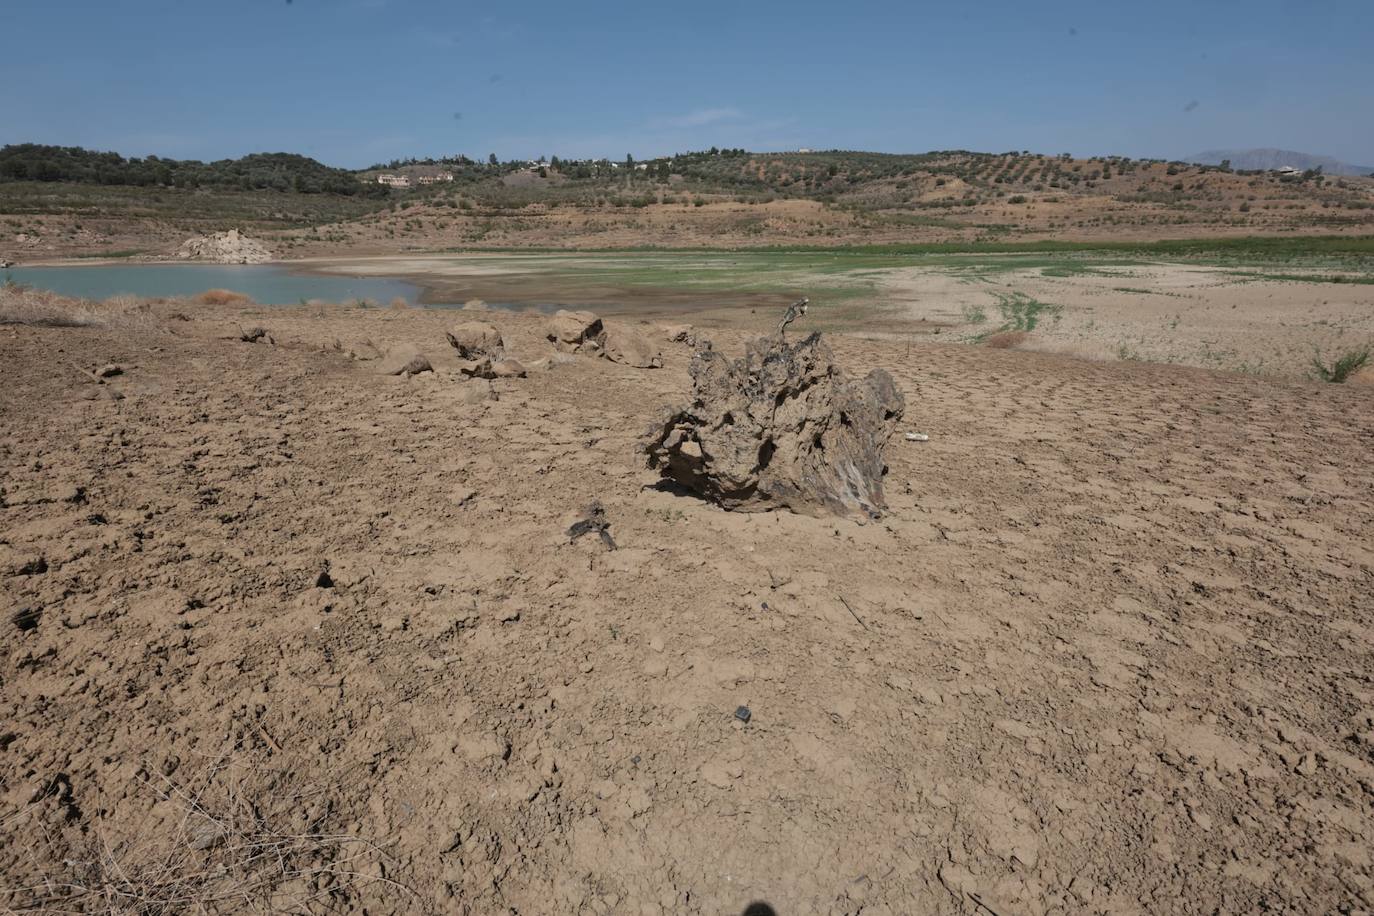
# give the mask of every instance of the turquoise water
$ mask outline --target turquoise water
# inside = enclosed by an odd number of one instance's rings
[[[314,299],[335,303],[366,299],[385,306],[398,297],[416,305],[422,288],[397,279],[296,274],[278,265],[129,264],[58,267],[16,267],[0,270],[0,283],[8,277],[14,282],[52,291],[64,296],[100,300],[123,293],[152,298],[194,295],[209,289],[226,289],[245,294],[262,304],[291,305]]]

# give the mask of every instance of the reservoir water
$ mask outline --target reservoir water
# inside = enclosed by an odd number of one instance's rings
[[[8,278],[16,283],[49,290],[63,296],[100,300],[125,293],[150,298],[191,296],[210,289],[227,289],[247,295],[260,304],[294,305],[314,299],[333,303],[366,300],[385,306],[398,297],[416,305],[421,288],[403,280],[373,277],[357,278],[344,276],[299,274],[279,265],[218,265],[162,263],[47,267],[16,267],[0,270],[0,283]]]

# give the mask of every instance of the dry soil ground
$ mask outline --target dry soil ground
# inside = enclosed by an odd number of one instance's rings
[[[640,371],[585,357],[495,385],[500,400],[472,400],[442,341],[452,313],[323,309],[202,309],[173,303],[84,328],[0,327],[0,578],[7,630],[0,665],[0,904],[16,909],[176,909],[514,913],[737,913],[762,900],[781,913],[1366,912],[1374,908],[1374,391],[1126,362],[1101,364],[1056,355],[835,337],[843,364],[890,369],[907,395],[907,428],[931,439],[890,445],[889,516],[866,525],[785,514],[738,515],[652,486],[634,444],[658,406],[687,392],[689,349],[664,343],[665,369]],[[364,345],[421,344],[440,371],[408,379],[377,375]],[[532,361],[548,352],[537,315],[494,314],[516,355]],[[591,500],[604,502],[618,550],[564,532]],[[114,362],[124,373],[99,386],[83,371]],[[258,323],[276,344],[226,339]],[[718,331],[716,344],[737,351],[743,331]]]
[[[433,302],[461,302],[476,296],[490,301],[575,303],[637,316],[733,325],[753,309],[771,313],[803,293],[813,298],[813,322],[903,339],[938,332],[964,342],[976,342],[1016,323],[1016,309],[1037,308],[1034,331],[1016,346],[1098,360],[1139,360],[1289,377],[1309,376],[1316,356],[1326,361],[1374,343],[1374,278],[1364,269],[1178,263],[1097,255],[1071,256],[976,254],[924,257],[728,252],[683,254],[622,252],[585,255],[502,253],[326,259],[306,262],[311,269],[357,276],[403,276],[428,288]]]

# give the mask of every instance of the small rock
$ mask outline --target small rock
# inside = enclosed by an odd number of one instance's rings
[[[749,707],[741,705],[735,710],[734,715],[735,718],[740,721],[747,724],[751,719],[752,713]]]
[[[504,342],[499,331],[490,325],[480,322],[466,322],[450,329],[446,334],[447,339],[462,360],[477,360],[483,357],[498,357],[504,352]]]
[[[459,366],[459,372],[468,377],[482,379],[513,378],[522,378],[527,376],[527,369],[517,360],[508,358],[495,361],[489,357],[484,358],[466,363]]]
[[[96,374],[102,378],[108,378],[118,376],[123,374],[123,368],[116,364],[111,363],[104,366],[98,370]]]
[[[40,622],[42,615],[42,608],[33,608],[25,607],[18,610],[11,618],[15,626],[21,631],[28,631],[37,628]]]
[[[602,346],[602,354],[611,361],[639,368],[661,368],[663,364],[661,355],[647,338],[635,331],[619,326],[607,330]]]
[[[587,311],[558,310],[552,318],[550,330],[547,335],[548,339],[557,345],[571,349],[579,349],[590,344],[596,348],[600,347],[605,335],[604,327],[601,321],[594,313]]]
[[[688,325],[668,325],[663,328],[666,338],[669,342],[682,343],[688,346],[695,346],[696,342],[696,337],[694,329]]]
[[[426,356],[413,346],[403,345],[390,349],[380,362],[377,369],[380,374],[395,376],[409,376],[432,371],[432,365]]]

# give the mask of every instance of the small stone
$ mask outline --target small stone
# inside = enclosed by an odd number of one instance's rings
[[[735,710],[734,715],[735,718],[743,723],[747,724],[751,719],[752,713],[749,707],[741,705]]]
[[[516,360],[509,358],[494,360],[490,357],[483,357],[476,360],[463,363],[459,365],[459,373],[469,377],[479,379],[522,378],[527,376],[527,369]]]
[[[431,363],[426,356],[413,346],[401,345],[390,350],[380,362],[377,368],[378,374],[398,376],[407,376],[433,371]]]
[[[12,623],[21,631],[28,631],[37,628],[42,616],[42,609],[36,608],[24,607],[12,615]]]
[[[104,366],[99,369],[96,374],[102,378],[108,378],[118,376],[123,374],[123,370],[121,366],[112,363]]]

